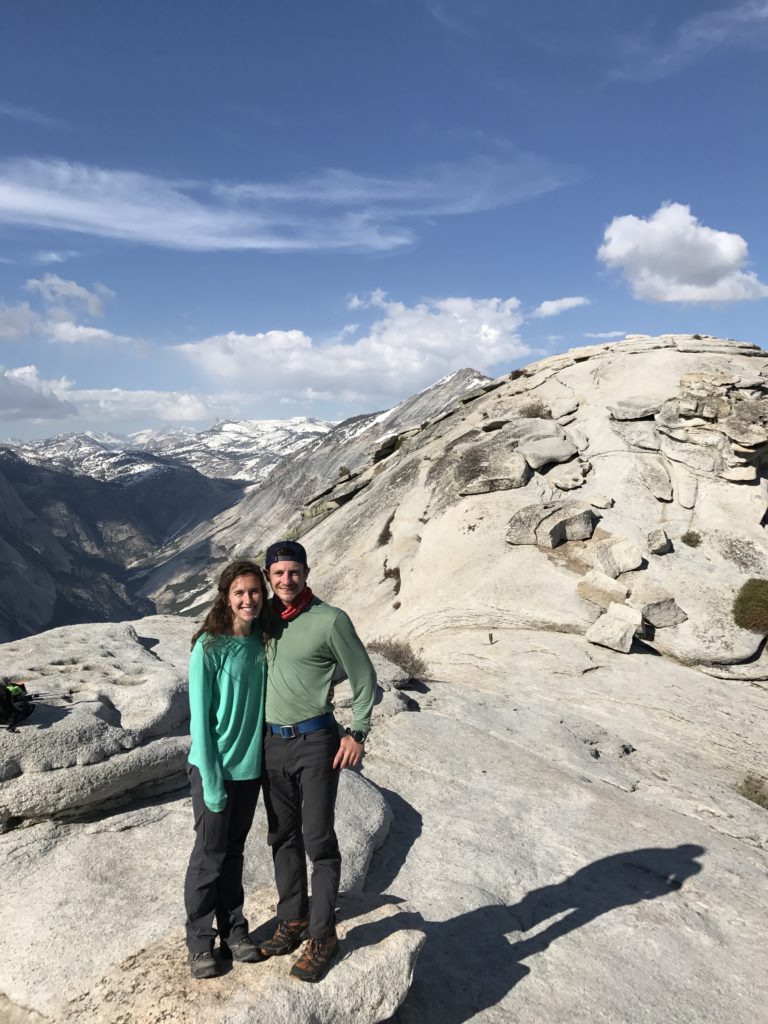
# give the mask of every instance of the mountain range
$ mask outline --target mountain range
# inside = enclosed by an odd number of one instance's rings
[[[484,378],[472,370],[457,372],[391,410],[352,418],[339,424],[301,417],[286,420],[219,422],[206,431],[144,431],[126,438],[107,434],[67,434],[46,440],[0,444],[0,641],[75,622],[106,621],[188,606],[198,590],[207,591],[212,560],[227,548],[226,512],[238,522],[251,516],[251,502],[241,507],[244,498],[260,490],[278,469],[296,483],[287,494],[291,513],[307,487],[315,483],[334,461],[358,464],[367,448],[383,434],[442,411]],[[181,588],[173,572],[178,552],[184,552],[184,577],[203,575],[199,584]],[[273,512],[275,522],[286,516],[286,506],[278,501]]]

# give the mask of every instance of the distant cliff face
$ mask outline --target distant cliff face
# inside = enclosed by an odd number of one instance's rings
[[[187,466],[154,456],[116,452],[109,455],[110,472],[92,476],[81,470],[75,473],[56,459],[28,462],[15,448],[1,448],[0,453],[0,542],[3,570],[0,582],[0,637],[5,640],[28,635],[53,626],[79,622],[116,620],[151,613],[155,605],[126,584],[126,571],[134,560],[152,555],[169,538],[209,518],[237,500],[245,489],[238,483],[211,480]],[[100,459],[99,468],[104,471],[105,461]]]

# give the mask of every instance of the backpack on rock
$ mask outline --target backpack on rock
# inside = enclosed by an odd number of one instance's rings
[[[5,726],[12,731],[18,723],[30,716],[34,709],[33,697],[28,694],[23,683],[0,682],[0,725]]]

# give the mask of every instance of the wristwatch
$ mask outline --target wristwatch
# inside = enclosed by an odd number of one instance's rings
[[[368,734],[363,731],[354,731],[349,728],[345,729],[346,734],[352,737],[354,741],[360,744],[364,744]]]

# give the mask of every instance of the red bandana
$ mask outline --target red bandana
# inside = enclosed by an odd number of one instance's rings
[[[295,604],[286,605],[275,596],[273,599],[273,606],[275,611],[283,621],[288,621],[295,618],[306,609],[313,599],[314,595],[310,587],[306,585],[299,595]]]

